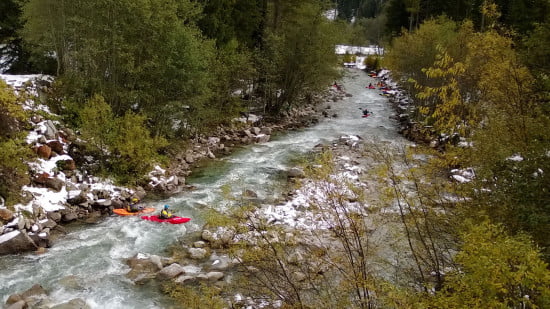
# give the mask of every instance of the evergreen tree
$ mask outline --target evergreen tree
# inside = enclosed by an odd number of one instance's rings
[[[5,0],[0,3],[0,58],[3,59],[3,66],[0,70],[4,70],[8,73],[16,74],[40,72],[46,74],[50,74],[54,72],[55,62],[52,58],[42,54],[33,52],[31,46],[25,45],[19,33],[23,26],[21,6],[25,1],[9,0]]]

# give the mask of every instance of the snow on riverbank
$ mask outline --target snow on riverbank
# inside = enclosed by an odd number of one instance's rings
[[[127,188],[114,186],[112,181],[86,175],[79,170],[69,153],[69,144],[77,138],[70,129],[62,128],[59,122],[42,118],[45,114],[55,118],[46,106],[37,103],[32,98],[23,103],[23,107],[29,114],[30,118],[29,123],[31,128],[26,137],[26,142],[35,152],[37,156],[34,160],[27,162],[31,176],[31,183],[21,187],[24,197],[22,202],[8,209],[6,205],[0,205],[5,225],[0,227],[0,234],[13,236],[0,236],[0,245],[12,240],[21,233],[27,233],[31,235],[41,231],[41,227],[32,229],[36,224],[48,218],[66,222],[85,217],[95,211],[93,205],[107,206],[111,205],[111,201],[118,200],[116,204],[120,205],[136,192]],[[0,74],[1,78],[18,93],[24,91],[32,96],[37,96],[42,87],[47,87],[53,80],[52,76],[42,75],[10,75]],[[31,243],[30,248],[38,247],[38,243]],[[76,201],[78,205],[68,203],[72,199]],[[50,215],[55,212],[59,215]],[[72,205],[77,206],[71,210]]]

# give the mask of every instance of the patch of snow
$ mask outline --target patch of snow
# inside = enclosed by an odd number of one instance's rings
[[[255,123],[262,119],[261,118],[260,116],[253,114],[249,114],[248,117],[241,117],[233,119],[235,121],[245,123],[249,122],[254,123]]]
[[[17,236],[21,233],[19,230],[17,230],[1,235],[0,236],[0,243],[3,243],[8,241],[13,238]]]
[[[58,192],[53,191],[47,188],[31,187],[27,186],[23,186],[22,190],[29,192],[33,195],[35,199],[26,205],[18,204],[15,206],[17,210],[21,211],[23,210],[31,212],[34,204],[43,208],[46,212],[50,212],[59,210],[65,208],[65,204],[68,196],[65,186]]]
[[[16,216],[14,219],[7,224],[6,223],[6,227],[13,227],[18,225],[20,218],[19,220],[19,216]]]
[[[59,161],[64,160],[73,160],[71,159],[73,158],[68,155],[59,155],[48,160],[40,159],[38,159],[34,162],[29,163],[29,164],[34,171],[38,173],[47,173],[53,176],[54,172],[54,171],[57,167],[56,163]],[[64,178],[64,174],[63,173],[59,173],[60,175],[63,174],[63,178]]]
[[[470,182],[470,180],[460,175],[452,175],[451,177],[455,180],[461,183],[465,183]]]
[[[471,142],[462,141],[458,142],[457,146],[460,147],[464,148],[473,147],[473,143]]]
[[[524,159],[521,155],[517,154],[514,155],[510,157],[509,157],[505,159],[509,161],[520,162],[524,160]]]
[[[39,139],[41,135],[36,131],[29,131],[29,132],[26,138],[26,143],[29,144],[33,144]]]
[[[373,45],[367,46],[360,46],[340,45],[336,45],[335,48],[335,53],[339,55],[349,54],[353,54],[372,55],[383,54],[384,49],[378,46]]]
[[[334,21],[336,19],[337,15],[337,11],[336,9],[332,9],[327,11],[326,11],[322,14],[329,20]]]

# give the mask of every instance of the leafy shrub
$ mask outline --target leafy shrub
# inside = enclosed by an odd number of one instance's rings
[[[364,63],[369,70],[379,70],[380,68],[380,59],[378,55],[369,55],[369,56],[365,58]]]
[[[82,136],[87,142],[90,151],[101,157],[104,170],[114,173],[117,180],[122,183],[129,183],[138,179],[151,169],[154,163],[161,159],[158,153],[159,149],[166,146],[167,142],[162,138],[153,138],[145,125],[145,116],[129,112],[121,117],[115,117],[110,107],[101,96],[97,95],[89,100],[79,114],[81,125]]]
[[[19,103],[17,95],[12,91],[10,87],[0,80],[0,196],[4,197],[8,205],[16,202],[20,187],[28,182],[28,169],[23,159],[29,156],[30,151],[26,146],[19,136],[19,124],[26,118],[26,114]]]

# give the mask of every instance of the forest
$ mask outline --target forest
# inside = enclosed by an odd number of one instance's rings
[[[420,169],[405,152],[401,158],[389,158],[371,153],[380,160],[400,160],[411,169],[406,177],[392,171],[392,161],[378,171],[379,178],[390,179],[386,197],[404,201],[401,218],[415,266],[410,275],[416,284],[402,284],[375,277],[366,265],[363,243],[367,228],[352,214],[337,236],[344,243],[348,259],[342,258],[341,264],[355,267],[335,299],[319,284],[302,288],[290,279],[282,290],[261,290],[283,301],[283,308],[550,308],[550,130],[550,0],[298,0],[145,0],[121,1],[5,0],[0,3],[0,56],[9,74],[43,73],[56,77],[45,103],[67,124],[88,140],[85,151],[103,163],[97,172],[115,177],[120,184],[135,185],[156,163],[170,160],[170,156],[185,147],[186,141],[228,123],[240,113],[260,112],[275,120],[291,108],[302,105],[341,76],[340,60],[334,52],[335,44],[384,46],[385,53],[369,66],[369,70],[388,69],[412,102],[408,110],[416,143],[438,140],[438,150],[426,149],[434,159]],[[18,202],[20,186],[30,181],[27,168],[21,159],[32,157],[22,135],[28,118],[20,104],[27,96],[17,95],[0,80],[0,194],[9,206]],[[436,178],[446,169],[474,168],[476,177],[472,182],[447,188],[463,200],[450,206],[440,201],[440,185],[426,185],[425,178]],[[285,275],[284,247],[265,241],[265,252],[250,252],[248,262],[256,268],[280,267]],[[177,290],[171,294],[177,298],[201,298],[213,308],[223,308],[210,291]],[[400,190],[400,182],[412,183],[416,197],[412,200]],[[329,10],[337,12],[334,21],[325,17]]]

